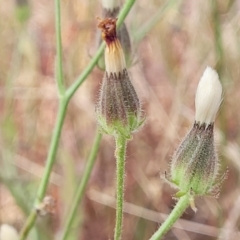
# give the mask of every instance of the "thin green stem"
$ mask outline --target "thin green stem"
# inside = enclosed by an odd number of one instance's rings
[[[114,240],[119,240],[121,239],[121,235],[123,222],[123,211],[124,193],[124,189],[125,169],[125,165],[126,149],[126,145],[127,141],[125,137],[119,134],[115,136],[116,146],[116,148],[115,155],[117,163],[116,162],[117,172],[117,187],[116,185],[117,192],[116,213],[116,222],[115,227]]]
[[[84,173],[81,180],[76,192],[75,196],[71,205],[70,211],[67,217],[66,224],[63,230],[63,233],[62,240],[66,240],[70,231],[73,221],[75,217],[81,200],[85,191],[86,187],[87,184],[95,162],[99,147],[101,140],[102,136],[103,135],[98,132],[96,135],[93,146],[90,153],[89,157],[87,161],[87,164],[85,168]]]
[[[128,0],[124,5],[118,16],[117,27],[118,28],[119,28],[121,24],[122,24],[129,12],[133,6],[136,0]]]
[[[213,22],[213,26],[215,42],[215,48],[216,60],[217,64],[216,66],[216,70],[220,76],[222,75],[224,62],[224,53],[223,46],[221,25],[219,13],[218,1],[216,0],[212,0],[212,6]]]
[[[61,29],[61,15],[60,0],[55,0],[55,11],[56,11],[55,15],[55,19],[56,37],[56,43],[57,47],[56,49],[57,53],[56,66],[56,75],[57,73],[56,79],[59,93],[62,97],[63,93],[64,95],[65,89],[63,81],[63,74],[62,55],[62,48]]]
[[[60,100],[60,104],[58,113],[54,130],[51,143],[50,146],[48,156],[46,162],[45,170],[44,175],[39,187],[37,194],[37,198],[38,198],[36,202],[37,205],[40,204],[45,194],[46,189],[47,187],[51,172],[54,162],[54,160],[56,157],[57,150],[60,139],[60,136],[62,128],[66,114],[68,104],[68,100],[67,100],[63,98]]]
[[[49,180],[53,165],[55,160],[61,132],[66,113],[68,102],[65,98],[60,99],[60,103],[55,126],[49,150],[45,168],[44,169],[44,174],[37,192],[37,197],[34,204],[36,208],[39,204],[40,204],[43,199],[45,195]],[[36,209],[34,207],[31,212],[27,220],[25,225],[21,231],[19,240],[24,240],[33,226],[35,222],[37,215]]]
[[[173,9],[174,4],[178,4],[181,2],[174,0],[166,0],[161,8],[149,19],[135,32],[133,36],[134,42],[140,42],[147,34],[164,16],[164,14],[168,11],[166,10]]]
[[[187,208],[190,204],[190,197],[188,193],[180,198],[176,205],[168,217],[160,227],[153,235],[150,239],[151,240],[160,240],[171,228],[176,221],[180,218],[183,213]]]
[[[219,9],[219,5],[217,0],[212,0],[212,11],[213,25],[215,45],[216,66],[216,70],[222,83],[223,85],[224,83],[223,78],[224,66],[224,49],[222,37],[222,31],[220,17]],[[221,105],[221,110],[219,114],[220,124],[222,129],[224,133],[228,132],[227,129],[227,124],[225,110],[224,112],[225,105],[224,100]],[[224,135],[222,139],[222,144],[226,144],[226,135]]]
[[[94,57],[93,57],[88,65],[83,71],[80,75],[71,86],[67,89],[66,94],[67,98],[71,99],[72,97],[79,87],[84,81],[87,77],[90,74],[97,63],[103,52],[105,45],[105,43],[102,43],[98,49]]]

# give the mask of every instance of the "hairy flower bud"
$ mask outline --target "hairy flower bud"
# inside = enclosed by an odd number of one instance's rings
[[[184,140],[180,145],[173,158],[171,168],[171,180],[179,187],[180,191],[185,193],[191,190],[197,195],[204,195],[210,191],[214,183],[218,170],[219,165],[217,156],[215,151],[214,142],[213,128],[213,124],[206,126],[205,124],[201,125],[195,123],[189,133]]]
[[[119,133],[129,138],[132,132],[136,130],[141,125],[143,121],[141,117],[141,106],[134,88],[130,80],[126,65],[124,53],[121,45],[116,33],[116,23],[117,19],[108,18],[100,22],[98,26],[102,31],[102,37],[107,45],[105,51],[105,61],[106,71],[104,75],[103,82],[97,107],[98,122],[103,131],[112,135]]]
[[[171,177],[170,181],[176,185],[179,189],[181,194],[183,194],[191,191],[193,194],[200,195],[205,195],[211,191],[215,182],[219,166],[219,161],[216,152],[214,142],[214,133],[213,133],[215,117],[221,102],[222,87],[217,74],[213,69],[207,67],[198,85],[196,96],[196,112],[194,124],[192,128],[183,140],[172,158],[171,167]]]

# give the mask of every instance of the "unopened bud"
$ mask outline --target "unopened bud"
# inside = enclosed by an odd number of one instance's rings
[[[185,193],[191,190],[194,194],[199,195],[204,195],[208,193],[211,189],[214,183],[214,181],[218,172],[218,167],[219,165],[217,156],[215,150],[214,144],[213,123],[207,126],[204,124],[200,126],[197,122],[193,126],[193,127],[189,133],[181,144],[173,157],[171,168],[171,181],[175,183],[178,187],[181,192]]]
[[[133,131],[134,131],[140,126],[143,121],[141,115],[141,106],[135,90],[130,80],[126,65],[124,53],[122,47],[116,34],[116,23],[117,19],[108,18],[100,22],[98,26],[102,31],[102,37],[105,41],[107,45],[105,51],[105,59],[106,71],[104,75],[103,82],[97,107],[98,122],[103,131],[114,136],[115,133],[125,135],[128,139]]]
[[[196,113],[195,116],[195,120],[201,124],[205,123],[206,125],[213,123],[214,121],[220,105],[222,97],[222,86],[219,80],[219,79],[218,75],[216,71],[210,67],[207,67],[203,74],[203,75],[198,85],[195,102]]]
[[[2,224],[0,227],[0,240],[18,240],[19,238],[18,234],[15,228],[7,224]]]
[[[173,156],[171,166],[171,177],[170,181],[176,185],[179,189],[181,194],[190,192],[196,195],[204,195],[211,192],[217,176],[219,165],[219,161],[216,152],[214,142],[214,133],[213,133],[215,117],[221,102],[222,87],[217,74],[214,70],[208,67],[205,71],[198,85],[196,96],[196,115],[194,125],[182,142]]]
[[[104,9],[108,9],[112,11],[117,8],[119,7],[119,0],[102,0],[102,6]],[[115,17],[117,16],[112,16]]]
[[[118,38],[120,42],[125,55],[127,67],[131,65],[131,42],[128,30],[127,29],[126,24],[123,22],[119,28],[116,31],[117,38]],[[118,15],[121,7],[120,1],[118,0],[102,0],[103,16],[104,20],[106,18],[117,18]],[[98,66],[102,69],[105,69],[105,65],[103,57],[101,57],[98,62]],[[100,45],[100,38],[98,41]]]

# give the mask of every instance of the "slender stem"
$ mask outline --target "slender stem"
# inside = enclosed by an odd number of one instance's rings
[[[49,180],[53,165],[55,160],[61,132],[66,113],[68,102],[65,98],[60,99],[60,103],[55,126],[50,146],[48,156],[46,161],[46,165],[44,169],[44,174],[39,186],[37,194],[37,197],[35,201],[35,207],[38,206],[44,198]],[[31,212],[27,220],[25,225],[21,231],[19,240],[24,240],[33,226],[35,222],[37,215],[36,209],[34,207]]]
[[[160,227],[153,235],[150,239],[151,240],[160,240],[171,228],[176,221],[180,218],[183,213],[187,208],[190,204],[189,195],[188,193],[180,198],[176,205],[168,217]]]
[[[81,200],[85,191],[87,183],[89,179],[93,167],[95,163],[96,158],[98,151],[102,136],[102,134],[98,133],[97,133],[95,138],[93,146],[90,153],[89,157],[87,161],[87,164],[85,168],[84,173],[81,180],[79,185],[76,191],[76,194],[73,201],[71,205],[70,211],[67,217],[66,224],[64,228],[63,233],[62,240],[66,240],[68,236],[72,224],[77,212],[79,205],[79,203]]]
[[[68,104],[68,101],[63,98],[63,99],[60,100],[60,104],[58,113],[54,130],[51,143],[50,146],[48,156],[46,162],[45,170],[44,175],[39,187],[37,194],[37,198],[36,204],[42,203],[41,202],[45,194],[46,189],[47,187],[51,172],[54,162],[54,160],[56,157],[57,150],[60,138],[60,136],[65,117]]]
[[[61,15],[60,0],[55,0],[55,12],[56,10],[55,19],[56,37],[56,43],[57,47],[56,49],[57,53],[56,66],[56,72],[57,76],[56,77],[59,94],[62,96],[64,94],[65,90],[64,84],[63,81],[63,75],[62,56],[62,48],[61,29]]]
[[[124,5],[118,16],[117,27],[118,28],[119,28],[121,24],[122,24],[129,12],[133,6],[136,0],[128,0]]]
[[[115,136],[116,146],[116,148],[115,155],[117,163],[116,162],[117,172],[117,187],[116,185],[117,192],[116,213],[116,222],[115,227],[114,240],[119,240],[121,239],[121,235],[123,222],[123,212],[124,192],[124,187],[125,171],[125,167],[126,147],[126,143],[127,141],[125,137],[119,134]]]
[[[214,43],[215,48],[216,64],[216,70],[222,83],[223,85],[224,83],[223,78],[224,66],[224,49],[222,37],[222,29],[221,25],[219,9],[219,5],[217,0],[212,0],[212,10],[213,26],[215,45]],[[225,110],[225,102],[223,101],[221,105],[221,110],[219,113],[220,122],[221,128],[224,133],[227,132],[227,124]],[[226,144],[226,135],[224,135],[222,139],[222,144]]]
[[[147,20],[134,34],[133,38],[134,40],[134,42],[140,42],[155,25],[163,18],[165,13],[170,9],[173,9],[174,5],[180,3],[180,1],[172,0],[166,0],[162,6],[159,10],[157,10],[155,14],[148,19]]]
[[[218,1],[216,0],[212,0],[212,6],[213,22],[213,26],[215,42],[215,46],[216,62],[217,62],[216,69],[219,75],[222,75],[224,62],[224,54],[222,36],[221,32],[222,32],[221,28],[221,24],[220,20],[219,11]]]
[[[66,92],[67,98],[71,99],[71,98],[77,90],[79,87],[84,81],[91,72],[95,66],[102,54],[105,46],[105,43],[102,43],[98,49],[95,55],[91,60],[87,67],[86,67],[80,75],[74,82],[67,90]]]

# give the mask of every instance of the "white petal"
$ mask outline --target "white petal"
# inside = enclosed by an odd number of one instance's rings
[[[196,93],[195,104],[196,111],[195,116],[195,120],[201,124],[206,123],[207,125],[214,122],[218,110],[221,102],[222,96],[222,86],[220,82],[219,77],[216,71],[210,67],[207,67],[202,76],[198,85]]]
[[[105,68],[108,73],[117,73],[118,75],[119,71],[121,74],[122,72],[126,67],[126,63],[124,53],[121,45],[118,39],[116,39],[108,45],[106,46],[105,53]]]
[[[119,0],[102,0],[102,7],[106,9],[113,10],[114,8],[119,7],[120,3],[119,5]]]
[[[3,240],[17,240],[19,239],[18,234],[16,230],[16,229],[11,226],[7,224],[4,224],[0,226],[0,239]]]

